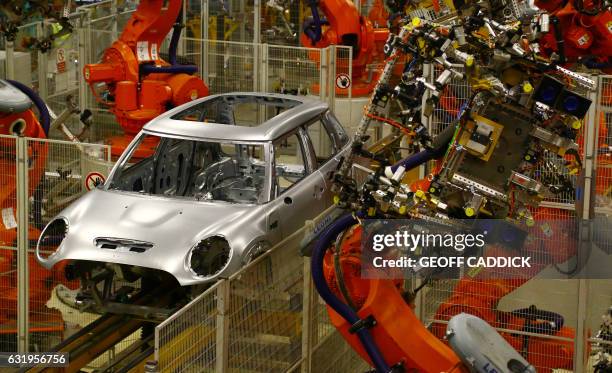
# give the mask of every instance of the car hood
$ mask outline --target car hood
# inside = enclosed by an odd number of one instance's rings
[[[189,279],[181,278],[185,264],[185,256],[192,247],[203,238],[213,235],[227,236],[229,227],[249,225],[253,214],[257,214],[261,206],[234,204],[219,202],[206,202],[184,199],[178,199],[103,190],[93,190],[82,197],[57,216],[65,218],[69,223],[68,233],[55,254],[40,263],[49,268],[62,260],[71,259],[118,263],[158,269],[174,274],[182,285],[190,283]],[[124,239],[147,242],[154,245],[143,252],[104,249],[95,245],[96,238]],[[234,248],[232,242],[229,238],[230,247]]]

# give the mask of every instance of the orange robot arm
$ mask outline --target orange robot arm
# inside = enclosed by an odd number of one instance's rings
[[[336,253],[323,249],[335,236],[357,222],[353,217],[347,215],[336,221],[335,225],[322,234],[313,251],[312,262],[312,272],[315,285],[319,293],[328,304],[328,311],[332,322],[351,346],[379,372],[419,371],[426,372],[466,373],[469,371],[452,349],[429,332],[416,316],[399,289],[400,282],[391,280],[362,279],[360,273],[360,252],[361,226],[356,226],[346,234],[339,247],[335,248]]]
[[[120,37],[110,48],[106,49],[100,63],[85,65],[84,70],[84,77],[98,101],[110,107],[128,137],[110,139],[113,155],[119,155],[131,140],[131,136],[135,135],[145,123],[166,111],[170,107],[177,106],[198,98],[208,95],[208,89],[202,80],[193,74],[198,70],[195,65],[181,65],[176,63],[176,48],[179,40],[182,0],[142,0],[137,9],[132,15]],[[174,31],[170,45],[169,62],[164,61],[160,58],[159,49],[164,39],[174,26]],[[107,96],[103,99],[96,89],[101,83],[105,83]]]
[[[324,48],[330,45],[340,45],[352,47],[353,51],[352,71],[353,85],[353,95],[368,94],[373,87],[376,79],[371,79],[367,84],[359,83],[359,80],[368,80],[366,67],[376,61],[377,56],[382,49],[382,45],[387,39],[389,32],[387,28],[375,28],[368,18],[360,15],[358,10],[351,0],[311,0],[310,4],[313,15],[312,19],[305,22],[301,40],[302,46]],[[319,7],[325,16],[325,20],[319,18]]]

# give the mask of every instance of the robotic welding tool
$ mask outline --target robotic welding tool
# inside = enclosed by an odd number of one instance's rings
[[[413,315],[400,280],[361,278],[360,257],[362,228],[357,220],[369,218],[417,218],[430,221],[471,222],[478,218],[500,219],[522,231],[549,216],[540,204],[545,197],[573,191],[573,181],[581,167],[576,138],[591,102],[582,92],[591,85],[585,77],[555,67],[553,59],[539,53],[538,36],[546,27],[545,16],[529,7],[512,7],[505,16],[480,1],[478,6],[467,2],[457,15],[436,23],[416,19],[403,26],[399,35],[389,37],[386,50],[389,56],[384,71],[353,139],[353,151],[346,158],[335,176],[338,204],[353,212],[331,224],[313,250],[312,271],[317,290],[328,304],[331,321],[354,349],[380,372],[388,372],[391,365],[400,362],[405,370],[460,372],[477,370],[473,363],[482,352],[482,343],[474,343],[466,350],[468,337],[488,328],[487,338],[501,347],[499,371],[534,371],[526,360],[535,365],[561,369],[572,365],[573,348],[559,341],[533,339],[524,359],[513,350],[522,347],[509,334],[499,337],[483,320],[494,326],[499,319],[496,305],[500,298],[525,282],[503,279],[462,281],[468,288],[472,282],[491,290],[478,297],[476,291],[458,293],[440,313],[458,318],[450,320],[450,327],[437,336],[447,334],[452,350],[438,344]],[[399,107],[403,126],[411,130],[410,141],[418,141],[423,149],[388,167],[378,167],[360,187],[349,173],[357,154],[363,154],[364,136],[372,120],[388,121],[381,112],[393,100]],[[457,120],[439,129],[439,134],[427,142],[419,116],[431,116],[448,85],[458,80],[470,88],[470,95],[454,116]],[[426,179],[410,183],[405,178],[406,172],[430,160],[439,160]],[[410,66],[397,86],[390,90],[392,65],[411,54]],[[462,308],[449,308],[458,303],[471,313],[482,309],[481,317],[472,319],[460,315]],[[419,72],[425,63],[435,67],[433,80],[424,79]],[[556,353],[544,357],[532,352],[543,346]],[[559,241],[543,248],[550,256],[558,252]],[[325,252],[341,232],[341,238],[332,251]],[[573,333],[560,327],[549,333]],[[463,361],[468,356],[469,367],[458,364],[458,357]],[[481,297],[491,301],[481,307]],[[364,321],[373,319],[377,322],[364,325]]]
[[[354,162],[356,156],[363,147],[366,133],[373,118],[379,114],[380,108],[384,107],[389,99],[391,91],[389,90],[388,85],[393,73],[394,67],[404,53],[407,47],[407,41],[413,28],[409,26],[403,26],[398,36],[390,36],[385,45],[385,51],[389,56],[377,83],[374,89],[374,92],[364,110],[364,114],[357,127],[352,140],[352,147],[350,151],[341,163],[338,170],[334,176],[334,185],[332,189],[338,196],[338,201],[341,206],[346,207],[350,206],[356,195],[356,190],[354,190],[354,180],[350,179],[349,174]]]
[[[516,38],[525,26],[524,22],[514,21],[503,23],[491,17],[481,8],[472,13],[455,19],[465,27],[453,27],[417,20],[407,27],[403,37],[390,37],[388,46],[393,56],[411,49],[406,44],[412,45],[416,50],[412,64],[432,63],[437,66],[435,81],[431,82],[417,74],[406,73],[406,78],[393,91],[391,95],[374,95],[372,103],[367,109],[375,112],[381,101],[395,100],[402,109],[398,116],[405,118],[405,125],[416,134],[415,139],[426,149],[431,141],[417,115],[430,116],[439,102],[441,93],[451,81],[465,79],[471,86],[472,94],[464,106],[454,130],[454,136],[443,157],[441,166],[432,176],[431,185],[418,193],[427,201],[425,210],[420,202],[418,213],[459,218],[482,216],[490,218],[508,218],[531,224],[532,220],[527,207],[537,207],[546,196],[573,192],[571,179],[581,166],[575,140],[583,119],[592,102],[577,90],[585,87],[585,78],[563,69],[552,69],[542,56],[536,55],[529,40]],[[386,196],[389,186],[381,180],[380,188],[374,191],[374,195]],[[367,111],[358,130],[366,128],[372,118]],[[465,36],[466,43],[462,46],[453,38]],[[379,81],[377,93],[386,87],[386,83]],[[412,204],[406,203],[400,211],[410,211]],[[426,100],[420,100],[426,91],[430,94]],[[385,214],[389,210],[385,204],[380,208]],[[343,167],[347,168],[352,159],[348,158]],[[505,38],[498,38],[504,32]]]

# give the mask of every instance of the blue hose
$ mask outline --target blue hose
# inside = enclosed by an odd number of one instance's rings
[[[181,65],[177,63],[177,53],[182,27],[181,25],[182,21],[182,7],[177,17],[173,32],[169,46],[169,62],[170,66],[157,66],[144,64],[140,66],[140,72],[144,74],[157,73],[180,74],[182,73],[191,75],[198,71],[198,67],[194,65]]]
[[[177,74],[181,73],[188,74],[192,74],[198,71],[198,67],[194,65],[183,65],[161,66],[157,66],[146,64],[140,66],[140,70],[142,74],[158,73],[162,73]]]
[[[313,251],[311,261],[311,266],[313,282],[322,299],[335,311],[352,325],[360,321],[359,316],[348,305],[344,303],[333,294],[329,288],[323,273],[323,261],[326,251],[339,234],[358,222],[350,213],[342,216],[327,228],[316,242]],[[368,355],[379,373],[388,373],[390,370],[367,328],[360,328],[356,333]]]
[[[399,161],[390,167],[393,173],[402,165],[407,171],[414,168],[424,163],[437,157],[437,153],[428,149],[426,149],[419,152]]]
[[[26,95],[34,104],[37,108],[39,112],[40,118],[40,122],[46,136],[48,136],[50,128],[51,123],[51,119],[50,114],[46,105],[37,93],[32,90],[31,88],[24,84],[14,80],[7,80],[10,84],[14,86]]]
[[[600,62],[589,59],[586,60],[581,63],[588,68],[593,69],[601,69],[608,68],[612,67],[612,63],[608,62]]]
[[[427,148],[419,152],[399,161],[393,165],[391,167],[392,172],[395,172],[399,166],[403,166],[407,170],[412,169],[428,161],[442,157],[445,153],[453,138],[455,130],[455,125],[450,125],[440,133],[438,134],[434,140],[431,148]]]
[[[317,4],[317,0],[310,0],[309,3],[311,9],[312,15],[312,19],[306,21],[303,27],[303,31],[306,35],[312,42],[313,46],[319,41],[321,40],[322,34],[322,22],[318,11]]]

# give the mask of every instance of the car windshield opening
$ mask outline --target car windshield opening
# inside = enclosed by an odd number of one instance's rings
[[[173,197],[195,198],[199,200],[222,201],[237,203],[266,203],[268,195],[265,191],[266,169],[263,144],[225,142],[221,141],[203,141],[188,139],[161,137],[148,134],[141,134],[137,142],[130,149],[128,154],[120,161],[120,165],[108,184],[108,189]]]

